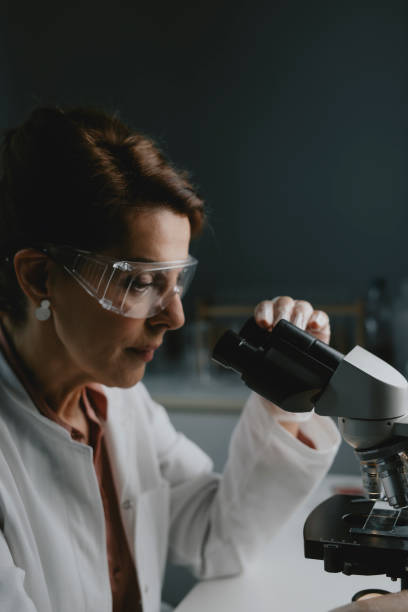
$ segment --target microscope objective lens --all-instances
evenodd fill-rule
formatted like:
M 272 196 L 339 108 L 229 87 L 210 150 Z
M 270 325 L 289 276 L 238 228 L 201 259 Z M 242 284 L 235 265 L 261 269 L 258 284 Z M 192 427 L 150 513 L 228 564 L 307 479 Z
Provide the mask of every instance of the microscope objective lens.
M 380 499 L 382 495 L 382 489 L 381 480 L 378 473 L 377 468 L 376 462 L 362 461 L 360 463 L 360 467 L 362 478 L 362 482 L 365 490 L 369 499 L 374 500 Z

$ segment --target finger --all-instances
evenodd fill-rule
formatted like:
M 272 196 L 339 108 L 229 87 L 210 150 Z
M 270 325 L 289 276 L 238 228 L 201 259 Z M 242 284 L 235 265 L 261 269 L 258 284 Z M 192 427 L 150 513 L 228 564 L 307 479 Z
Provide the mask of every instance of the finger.
M 289 320 L 290 322 L 295 302 L 291 297 L 287 296 L 281 296 L 273 299 L 274 311 L 273 327 L 282 319 Z
M 296 300 L 292 312 L 291 319 L 290 319 L 292 323 L 301 329 L 305 329 L 314 311 L 313 306 L 309 302 L 302 300 Z
M 318 339 L 329 344 L 331 332 L 330 327 L 330 321 L 328 316 L 325 312 L 317 310 L 312 315 L 305 330 L 312 334 Z
M 316 330 L 321 330 L 329 326 L 329 318 L 327 314 L 323 311 L 319 310 L 315 310 L 310 317 L 307 326 L 309 329 Z
M 273 302 L 270 300 L 264 300 L 256 306 L 254 314 L 257 324 L 263 327 L 268 329 L 272 327 L 273 321 Z

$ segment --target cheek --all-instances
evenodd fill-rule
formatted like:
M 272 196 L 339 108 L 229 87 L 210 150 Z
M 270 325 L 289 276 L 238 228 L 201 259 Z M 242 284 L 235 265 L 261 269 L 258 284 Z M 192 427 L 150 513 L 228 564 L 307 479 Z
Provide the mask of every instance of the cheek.
M 125 349 L 140 345 L 146 335 L 145 321 L 123 317 L 105 310 L 81 287 L 69 279 L 59 283 L 58 289 L 52 297 L 53 319 L 56 347 L 56 353 L 68 371 L 74 371 L 89 380 L 110 386 L 126 388 L 134 385 L 143 378 L 146 364 Z
M 143 333 L 144 322 L 140 320 L 125 318 L 105 310 L 79 286 L 80 292 L 59 293 L 61 297 L 55 306 L 54 316 L 56 333 L 59 339 L 72 356 L 82 361 L 91 358 L 98 362 L 100 367 L 105 363 L 109 363 L 113 359 L 120 356 L 125 348 L 134 345 Z

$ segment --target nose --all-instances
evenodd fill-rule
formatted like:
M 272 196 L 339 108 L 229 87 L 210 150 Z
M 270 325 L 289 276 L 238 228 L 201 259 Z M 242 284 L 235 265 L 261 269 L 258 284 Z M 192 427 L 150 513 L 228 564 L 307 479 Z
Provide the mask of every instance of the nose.
M 168 302 L 165 308 L 149 320 L 150 324 L 165 325 L 170 330 L 175 330 L 181 328 L 185 322 L 185 317 L 180 295 L 176 291 Z

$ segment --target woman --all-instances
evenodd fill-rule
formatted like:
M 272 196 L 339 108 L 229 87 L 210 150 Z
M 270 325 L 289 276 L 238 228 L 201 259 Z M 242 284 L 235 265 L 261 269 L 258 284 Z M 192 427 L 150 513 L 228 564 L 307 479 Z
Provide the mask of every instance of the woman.
M 327 471 L 340 440 L 331 420 L 309 414 L 304 422 L 252 394 L 233 436 L 224 475 L 213 474 L 211 461 L 200 449 L 173 429 L 164 409 L 152 400 L 140 379 L 167 331 L 181 327 L 185 323 L 181 299 L 197 263 L 189 254 L 190 236 L 198 233 L 204 221 L 203 204 L 184 175 L 173 168 L 148 138 L 132 132 L 116 118 L 94 111 L 38 109 L 18 129 L 7 132 L 3 149 L 0 207 L 0 241 L 3 257 L 0 272 L 1 351 L 0 364 L 0 610 L 44 612 L 159 610 L 161 582 L 168 550 L 174 562 L 189 565 L 199 577 L 225 576 L 240 572 L 266 539 L 270 538 Z M 261 303 L 254 313 L 259 324 L 270 329 L 283 316 L 329 341 L 329 318 L 306 303 L 282 298 Z

